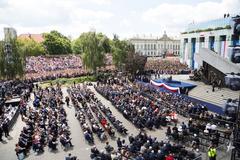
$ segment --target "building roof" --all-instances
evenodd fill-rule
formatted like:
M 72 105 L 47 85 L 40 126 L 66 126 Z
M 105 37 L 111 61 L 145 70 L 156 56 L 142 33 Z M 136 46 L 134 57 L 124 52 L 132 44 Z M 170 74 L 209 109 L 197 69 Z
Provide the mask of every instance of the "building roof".
M 146 36 L 142 37 L 137 37 L 139 36 L 131 38 L 130 37 L 130 41 L 133 40 L 141 40 L 156 41 L 177 41 L 177 39 L 173 39 L 167 36 L 166 31 L 164 31 L 164 33 L 162 37 L 158 38 L 159 37 L 155 37 L 149 36 L 151 37 L 144 37 Z
M 163 41 L 173 41 L 173 39 L 171 39 L 171 38 L 167 36 L 166 32 L 165 30 L 163 36 L 158 40 Z
M 43 34 L 22 34 L 17 37 L 20 39 L 31 39 L 37 42 L 38 43 L 40 43 L 44 41 Z
M 232 29 L 229 27 L 229 28 L 225 26 L 231 26 L 233 25 L 233 19 L 230 17 L 225 17 L 227 18 L 223 18 L 211 20 L 198 23 L 193 23 L 189 24 L 186 30 L 186 32 L 196 31 L 196 30 L 213 29 L 220 28 L 225 29 Z

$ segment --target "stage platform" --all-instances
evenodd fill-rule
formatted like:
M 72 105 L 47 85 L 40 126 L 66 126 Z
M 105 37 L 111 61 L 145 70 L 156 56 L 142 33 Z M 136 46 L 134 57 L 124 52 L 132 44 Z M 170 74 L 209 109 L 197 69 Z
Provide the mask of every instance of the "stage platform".
M 190 90 L 197 86 L 197 85 L 189 83 L 179 81 L 175 80 L 170 80 L 172 81 L 165 79 L 158 79 L 153 81 L 159 83 L 164 83 L 169 86 L 172 87 L 177 87 L 186 89 Z

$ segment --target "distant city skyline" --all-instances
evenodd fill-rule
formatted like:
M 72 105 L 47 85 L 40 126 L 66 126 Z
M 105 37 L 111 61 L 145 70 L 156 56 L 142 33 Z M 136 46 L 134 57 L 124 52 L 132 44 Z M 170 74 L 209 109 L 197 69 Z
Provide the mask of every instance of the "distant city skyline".
M 161 36 L 165 30 L 170 37 L 178 37 L 181 31 L 182 33 L 189 23 L 196 22 L 200 22 L 223 17 L 224 13 L 235 14 L 239 13 L 240 4 L 240 0 L 184 0 L 180 1 L 174 0 L 153 0 L 149 1 L 139 0 L 86 0 L 43 0 L 39 1 L 33 0 L 0 0 L 0 15 L 1 19 L 0 24 L 0 39 L 3 39 L 3 27 L 12 27 L 16 29 L 18 34 L 29 33 L 35 34 L 47 32 L 53 30 L 57 30 L 67 36 L 71 36 L 73 38 L 77 38 L 82 32 L 86 32 L 93 29 L 98 32 L 102 32 L 111 38 L 113 34 L 119 35 L 121 39 L 128 38 L 138 35 L 140 36 L 145 35 Z

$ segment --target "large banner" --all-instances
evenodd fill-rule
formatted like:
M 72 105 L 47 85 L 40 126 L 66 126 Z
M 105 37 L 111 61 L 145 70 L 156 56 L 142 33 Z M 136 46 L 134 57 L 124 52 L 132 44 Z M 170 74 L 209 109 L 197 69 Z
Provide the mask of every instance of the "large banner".
M 158 87 L 163 87 L 168 90 L 174 92 L 180 93 L 180 91 L 179 87 L 173 87 L 169 86 L 164 83 L 158 83 L 152 80 L 151 79 L 150 84 L 151 84 Z

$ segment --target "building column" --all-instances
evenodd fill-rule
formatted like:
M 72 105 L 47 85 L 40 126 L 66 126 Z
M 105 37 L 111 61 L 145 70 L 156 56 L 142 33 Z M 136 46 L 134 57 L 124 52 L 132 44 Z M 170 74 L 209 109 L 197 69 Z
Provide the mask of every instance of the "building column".
M 229 35 L 226 37 L 226 49 L 224 57 L 225 58 L 229 57 L 228 56 L 228 47 L 232 45 L 233 45 L 232 37 Z
M 186 62 L 185 59 L 185 44 L 184 39 L 181 39 L 180 42 L 180 62 L 182 63 Z
M 220 42 L 221 44 L 220 37 L 221 36 L 215 36 L 215 37 L 214 41 L 215 39 L 214 46 L 214 51 L 218 53 L 217 54 L 221 55 L 219 54 L 221 54 L 220 50 L 221 52 L 221 47 Z
M 196 47 L 195 52 L 198 53 L 199 53 L 199 49 L 201 46 L 200 41 L 200 37 L 196 37 Z

